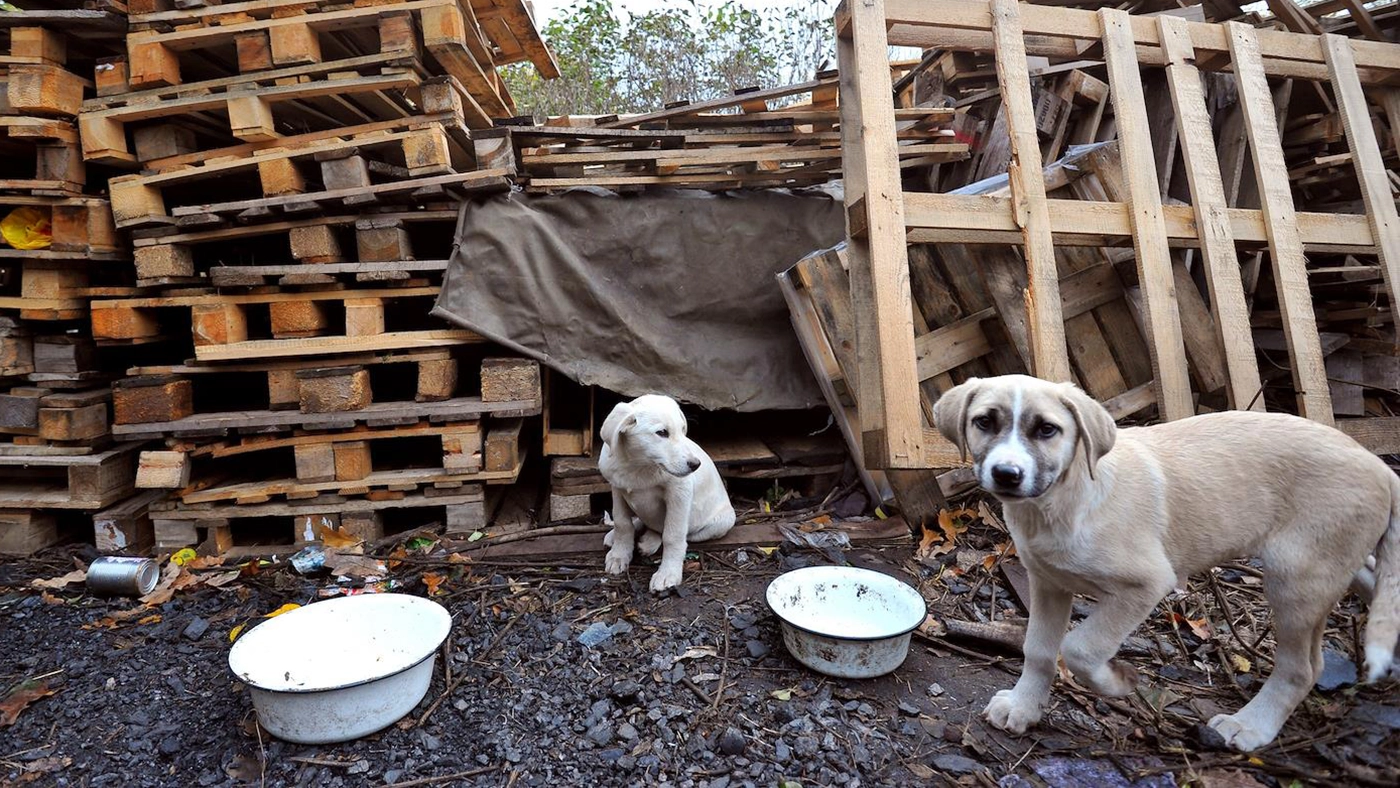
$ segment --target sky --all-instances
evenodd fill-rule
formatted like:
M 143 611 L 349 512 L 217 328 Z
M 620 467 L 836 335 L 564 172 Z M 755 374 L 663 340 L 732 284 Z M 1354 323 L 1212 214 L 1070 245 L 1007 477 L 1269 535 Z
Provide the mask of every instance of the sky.
M 619 6 L 631 12 L 643 13 L 670 5 L 685 5 L 688 0 L 612 0 L 614 6 Z M 574 4 L 578 0 L 533 0 L 534 13 L 537 23 L 541 25 L 555 16 L 557 12 Z M 740 5 L 754 9 L 767 8 L 784 8 L 796 6 L 808 6 L 813 4 L 813 0 L 736 0 Z M 717 0 L 700 0 L 702 5 L 714 5 Z

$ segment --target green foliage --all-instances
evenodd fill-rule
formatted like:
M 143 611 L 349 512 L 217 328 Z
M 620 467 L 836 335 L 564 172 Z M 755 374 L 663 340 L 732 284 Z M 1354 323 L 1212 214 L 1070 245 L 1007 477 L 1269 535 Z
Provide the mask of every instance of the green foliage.
M 559 63 L 561 78 L 545 82 L 529 64 L 517 64 L 501 70 L 521 113 L 538 116 L 648 112 L 680 99 L 703 100 L 731 94 L 736 89 L 755 85 L 769 87 L 810 79 L 817 70 L 834 64 L 832 18 L 836 0 L 815 0 L 807 6 L 757 11 L 728 0 L 704 4 L 693 1 L 625 18 L 608 0 L 581 0 L 545 25 L 542 31 Z

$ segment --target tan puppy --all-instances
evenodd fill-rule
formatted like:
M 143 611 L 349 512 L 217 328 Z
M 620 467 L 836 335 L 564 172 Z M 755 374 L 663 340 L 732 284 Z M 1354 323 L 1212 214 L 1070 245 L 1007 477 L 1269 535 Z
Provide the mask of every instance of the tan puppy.
M 1340 431 L 1292 415 L 1237 411 L 1205 415 L 1150 427 L 1118 429 L 1107 411 L 1078 388 L 1018 375 L 970 380 L 948 391 L 933 408 L 937 429 L 972 457 L 979 484 L 1001 500 L 1017 551 L 1029 574 L 1031 601 L 1023 673 L 1013 689 L 998 692 L 983 712 L 993 725 L 1019 734 L 1039 720 L 1056 672 L 1057 652 L 1080 682 L 1102 694 L 1120 696 L 1133 692 L 1138 677 L 1131 666 L 1112 659 L 1123 641 L 1170 590 L 1184 587 L 1187 577 L 1239 556 L 1259 556 L 1266 566 L 1265 592 L 1273 610 L 1278 647 L 1274 669 L 1258 694 L 1234 715 L 1218 715 L 1208 723 L 1238 750 L 1250 751 L 1270 743 L 1322 672 L 1322 638 L 1328 614 L 1373 549 L 1378 549 L 1374 593 L 1366 635 L 1367 681 L 1377 681 L 1390 671 L 1400 626 L 1400 479 L 1379 459 Z M 1093 594 L 1100 602 L 1088 618 L 1066 635 L 1073 593 Z
M 737 517 L 715 464 L 702 448 L 687 437 L 687 422 L 676 400 L 662 395 L 645 395 L 615 406 L 600 428 L 603 445 L 597 467 L 611 486 L 613 528 L 603 540 L 610 549 L 605 558 L 605 569 L 611 574 L 626 573 L 636 548 L 646 555 L 662 550 L 661 562 L 649 585 L 656 593 L 681 584 L 687 543 L 720 538 L 732 528 Z

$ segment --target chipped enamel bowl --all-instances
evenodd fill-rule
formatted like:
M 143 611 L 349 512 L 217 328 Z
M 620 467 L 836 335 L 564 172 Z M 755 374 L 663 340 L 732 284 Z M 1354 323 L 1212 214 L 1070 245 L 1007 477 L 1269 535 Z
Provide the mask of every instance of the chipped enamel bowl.
M 895 670 L 907 657 L 911 634 L 927 617 L 927 604 L 917 590 L 902 581 L 879 572 L 852 567 L 822 566 L 794 570 L 772 580 L 766 592 L 767 602 L 781 622 L 785 647 L 799 662 L 820 673 L 845 678 L 872 678 Z
M 451 616 L 445 608 L 434 601 L 410 595 L 384 593 L 340 597 L 314 603 L 271 618 L 241 636 L 229 652 L 229 667 L 237 678 L 248 686 L 261 727 L 281 739 L 305 745 L 349 741 L 392 725 L 419 704 L 427 692 L 438 649 L 451 631 Z

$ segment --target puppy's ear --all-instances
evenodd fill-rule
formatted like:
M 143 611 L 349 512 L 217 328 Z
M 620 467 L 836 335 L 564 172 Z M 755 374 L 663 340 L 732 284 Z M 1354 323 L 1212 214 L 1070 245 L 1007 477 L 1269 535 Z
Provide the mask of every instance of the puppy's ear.
M 1064 384 L 1061 395 L 1061 401 L 1071 413 L 1076 425 L 1078 442 L 1082 445 L 1090 478 L 1093 479 L 1096 466 L 1099 460 L 1112 449 L 1115 443 L 1117 427 L 1111 415 L 1101 404 L 1073 384 Z
M 982 386 L 982 379 L 974 377 L 954 387 L 942 395 L 933 406 L 934 425 L 942 435 L 957 446 L 963 461 L 967 461 L 968 455 L 966 433 L 966 423 L 968 407 L 972 398 Z
M 618 437 L 621 432 L 635 423 L 632 404 L 625 402 L 616 405 L 605 420 L 600 431 L 600 435 L 604 443 L 610 446 L 615 446 Z

